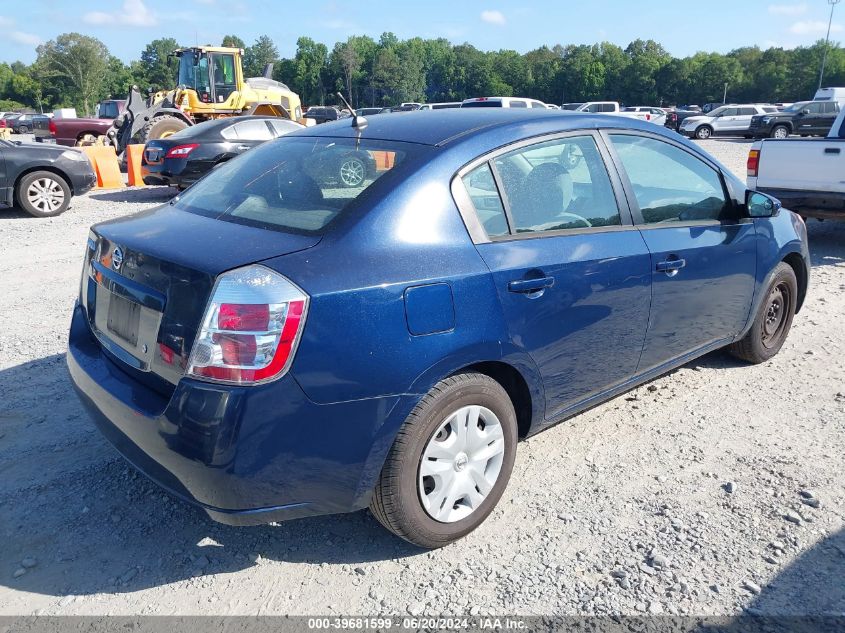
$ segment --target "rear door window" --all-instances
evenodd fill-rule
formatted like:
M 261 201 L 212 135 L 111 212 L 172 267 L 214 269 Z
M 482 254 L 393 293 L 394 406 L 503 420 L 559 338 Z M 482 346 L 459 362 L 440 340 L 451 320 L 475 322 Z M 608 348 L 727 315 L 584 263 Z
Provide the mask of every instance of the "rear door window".
M 645 224 L 655 224 L 697 221 L 713 221 L 725 219 L 730 207 L 720 176 L 716 170 L 691 154 L 669 143 L 643 136 L 614 134 L 610 137 L 628 177 Z
M 264 119 L 254 119 L 237 123 L 233 127 L 237 135 L 237 139 L 255 141 L 268 140 L 275 137 Z
M 525 102 L 517 100 L 513 100 L 509 102 L 509 104 L 511 108 L 526 108 L 527 104 Z
M 514 233 L 534 233 L 621 225 L 620 213 L 606 168 L 593 136 L 585 135 L 543 142 L 496 157 L 492 162 L 499 177 L 510 212 L 511 228 Z
M 739 114 L 743 116 L 752 116 L 756 114 L 757 114 L 757 112 L 756 108 L 750 107 L 743 107 L 739 109 Z

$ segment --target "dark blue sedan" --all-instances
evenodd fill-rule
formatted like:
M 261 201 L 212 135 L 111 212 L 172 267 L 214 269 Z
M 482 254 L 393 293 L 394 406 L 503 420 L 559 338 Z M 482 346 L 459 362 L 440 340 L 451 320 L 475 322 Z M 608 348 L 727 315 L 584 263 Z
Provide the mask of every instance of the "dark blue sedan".
M 235 158 L 164 207 L 92 227 L 70 333 L 68 363 L 78 393 L 99 428 L 129 461 L 170 492 L 201 506 L 217 521 L 244 525 L 367 508 L 394 533 L 425 548 L 446 545 L 478 527 L 500 500 L 512 470 L 518 441 L 719 347 L 753 364 L 766 361 L 779 351 L 808 290 L 809 258 L 804 223 L 769 197 L 754 193 L 697 146 L 657 126 L 623 118 L 533 110 L 475 109 L 377 116 L 365 127 L 351 118 L 292 133 Z M 373 170 L 355 187 L 338 183 L 330 155 L 363 151 L 373 158 Z

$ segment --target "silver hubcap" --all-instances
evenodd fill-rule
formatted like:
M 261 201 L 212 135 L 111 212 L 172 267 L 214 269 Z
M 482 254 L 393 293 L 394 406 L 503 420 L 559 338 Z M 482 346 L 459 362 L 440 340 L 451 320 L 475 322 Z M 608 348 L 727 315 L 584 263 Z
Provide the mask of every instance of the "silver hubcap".
M 31 183 L 27 190 L 27 200 L 38 210 L 44 212 L 53 212 L 60 208 L 64 201 L 65 195 L 60 185 L 56 181 L 49 178 L 39 178 Z
M 702 128 L 699 132 L 699 137 L 703 139 L 709 138 L 710 134 L 710 132 L 708 128 Z
M 787 131 L 783 128 L 777 128 L 775 131 L 774 137 L 780 139 L 786 138 L 787 136 Z
M 360 184 L 364 179 L 364 166 L 359 160 L 348 160 L 341 165 L 340 174 L 342 181 L 349 186 L 355 186 Z
M 473 405 L 463 407 L 447 417 L 431 438 L 423 452 L 419 468 L 418 487 L 423 506 L 428 515 L 439 522 L 452 523 L 465 518 L 480 506 L 493 489 L 501 471 L 504 457 L 505 443 L 501 423 L 495 414 L 487 408 Z

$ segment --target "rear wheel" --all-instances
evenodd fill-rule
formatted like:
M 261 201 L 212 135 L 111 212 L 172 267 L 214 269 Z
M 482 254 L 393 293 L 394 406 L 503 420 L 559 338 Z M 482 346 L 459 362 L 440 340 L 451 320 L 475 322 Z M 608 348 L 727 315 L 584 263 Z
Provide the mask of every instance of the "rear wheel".
M 150 140 L 162 138 L 166 138 L 189 126 L 185 121 L 174 116 L 166 115 L 162 115 L 154 118 L 146 124 L 140 133 L 140 142 L 145 143 Z
M 22 125 L 17 130 L 19 134 L 26 134 L 30 132 L 30 128 L 26 125 Z
M 386 528 L 407 541 L 426 548 L 438 548 L 457 540 L 478 527 L 488 516 L 502 496 L 513 468 L 517 441 L 517 425 L 513 405 L 501 385 L 488 376 L 476 373 L 464 373 L 440 381 L 416 406 L 399 432 L 385 463 L 370 506 L 372 513 Z
M 363 160 L 356 156 L 347 156 L 342 159 L 339 168 L 339 178 L 342 184 L 347 187 L 356 187 L 361 185 L 364 181 L 366 177 L 366 166 Z
M 53 172 L 43 171 L 36 171 L 26 175 L 19 181 L 16 191 L 16 197 L 19 204 L 25 211 L 36 217 L 52 217 L 61 214 L 68 208 L 71 198 L 70 188 L 65 180 Z
M 750 330 L 745 337 L 728 348 L 733 355 L 754 364 L 765 362 L 778 353 L 786 339 L 792 323 L 797 304 L 797 281 L 795 273 L 790 265 L 781 262 L 776 269 Z
M 774 127 L 771 133 L 771 137 L 777 139 L 786 139 L 789 135 L 789 129 L 785 126 L 779 125 Z
M 712 129 L 708 126 L 704 125 L 696 129 L 695 133 L 695 137 L 701 140 L 705 140 L 709 139 L 712 135 Z

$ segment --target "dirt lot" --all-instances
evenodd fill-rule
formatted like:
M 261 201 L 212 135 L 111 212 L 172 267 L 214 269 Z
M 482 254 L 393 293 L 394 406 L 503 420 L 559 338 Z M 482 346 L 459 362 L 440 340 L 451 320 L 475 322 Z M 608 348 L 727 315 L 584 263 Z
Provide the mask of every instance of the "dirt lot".
M 169 198 L 165 189 L 90 192 L 58 219 L 38 220 L 14 211 L 0 215 L 0 541 L 0 614 L 511 614 L 665 613 L 731 615 L 746 609 L 772 614 L 845 614 L 845 336 L 845 224 L 810 222 L 814 270 L 809 297 L 781 354 L 765 365 L 748 368 L 722 353 L 712 354 L 521 444 L 513 477 L 502 503 L 483 527 L 461 542 L 437 552 L 422 552 L 387 534 L 367 512 L 253 528 L 231 528 L 212 523 L 203 513 L 163 493 L 129 468 L 90 424 L 72 392 L 65 368 L 65 339 L 72 303 L 78 287 L 82 254 L 89 224 L 145 209 Z M 742 176 L 748 143 L 710 140 L 706 146 Z

